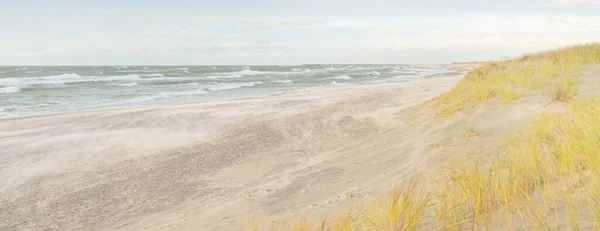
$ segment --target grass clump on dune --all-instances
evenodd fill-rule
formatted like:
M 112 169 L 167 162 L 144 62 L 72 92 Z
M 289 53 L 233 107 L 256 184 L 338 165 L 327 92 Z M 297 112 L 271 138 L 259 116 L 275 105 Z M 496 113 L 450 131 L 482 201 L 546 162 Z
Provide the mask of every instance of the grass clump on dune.
M 387 230 L 391 231 L 400 230 L 414 230 L 420 228 L 426 220 L 427 216 L 425 212 L 429 211 L 433 204 L 432 202 L 433 194 L 427 190 L 423 183 L 419 183 L 415 178 L 402 187 L 393 189 L 391 195 L 384 197 L 371 205 L 364 209 L 352 210 L 337 217 L 321 220 L 318 222 L 312 222 L 308 219 L 304 218 L 281 221 L 272 224 L 268 230 L 275 231 L 309 231 L 313 230 L 330 231 L 373 230 Z M 242 225 L 242 230 L 263 230 L 258 227 L 256 222 L 246 222 L 247 225 Z
M 538 115 L 533 121 L 509 139 L 508 146 L 488 167 L 483 168 L 478 165 L 459 166 L 452 178 L 454 182 L 448 184 L 441 192 L 453 196 L 457 206 L 469 205 L 469 217 L 473 217 L 472 224 L 483 220 L 486 225 L 503 226 L 514 222 L 524 224 L 528 227 L 541 228 L 556 228 L 560 225 L 565 225 L 575 229 L 581 224 L 598 227 L 600 217 L 598 199 L 600 176 L 600 98 L 572 101 L 567 112 L 560 114 L 546 113 Z M 588 206 L 590 211 L 578 210 L 582 206 Z
M 571 99 L 575 90 L 570 88 L 575 85 L 579 67 L 587 64 L 600 63 L 600 43 L 591 43 L 589 44 L 581 45 L 527 55 L 511 60 L 487 63 L 472 71 L 448 92 L 433 100 L 433 106 L 438 116 L 443 116 L 472 107 L 483 101 L 494 100 L 505 103 L 518 99 L 532 90 L 551 89 L 554 100 L 564 100 Z
M 551 100 L 566 101 L 564 113 L 540 113 L 521 129 L 508 137 L 506 144 L 492 157 L 464 158 L 460 164 L 453 164 L 440 172 L 440 178 L 433 182 L 417 181 L 413 180 L 404 187 L 397 189 L 386 199 L 366 208 L 336 218 L 313 223 L 305 219 L 289 222 L 274 226 L 273 230 L 465 230 L 499 229 L 503 230 L 600 229 L 600 97 L 585 99 L 575 99 L 578 70 L 583 65 L 600 63 L 600 44 L 588 44 L 524 56 L 517 59 L 487 64 L 471 72 L 449 92 L 434 100 L 433 104 L 439 115 L 446 115 L 468 108 L 486 100 L 512 101 L 526 94 L 530 90 L 546 90 Z M 466 133 L 474 133 L 473 128 L 467 128 Z M 474 155 L 481 156 L 481 152 L 475 150 Z

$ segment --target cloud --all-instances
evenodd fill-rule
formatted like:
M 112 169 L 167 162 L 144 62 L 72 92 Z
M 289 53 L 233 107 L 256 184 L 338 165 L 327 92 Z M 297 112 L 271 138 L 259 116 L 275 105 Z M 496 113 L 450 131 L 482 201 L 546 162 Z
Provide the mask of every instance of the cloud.
M 583 4 L 600 4 L 600 0 L 553 0 L 549 3 L 544 4 L 547 6 L 562 6 L 566 5 Z
M 193 16 L 163 21 L 159 24 L 140 24 L 139 29 L 117 30 L 95 27 L 88 31 L 70 30 L 66 33 L 50 33 L 43 31 L 20 32 L 13 30 L 0 30 L 0 64 L 74 64 L 85 65 L 118 64 L 275 64 L 362 62 L 374 63 L 423 62 L 433 62 L 483 58 L 494 59 L 534 51 L 596 40 L 600 35 L 600 16 L 555 14 L 497 14 L 433 15 L 402 17 L 362 18 L 334 16 L 313 17 L 281 16 L 197 17 Z
M 328 21 L 324 19 L 310 18 L 297 18 L 293 17 L 289 18 L 285 17 L 247 17 L 239 19 L 239 23 L 240 22 L 247 25 L 264 28 L 293 27 L 291 28 L 298 27 L 317 27 L 325 24 Z
M 180 30 L 179 33 L 179 35 L 190 36 L 206 36 L 214 34 L 214 32 L 210 31 L 196 31 Z
M 208 25 L 240 25 L 248 27 L 265 28 L 285 28 L 308 27 L 316 27 L 324 25 L 329 21 L 326 19 L 310 17 L 270 17 L 266 16 L 252 17 L 232 17 L 210 16 L 201 16 L 203 17 L 198 17 L 193 21 L 197 23 Z

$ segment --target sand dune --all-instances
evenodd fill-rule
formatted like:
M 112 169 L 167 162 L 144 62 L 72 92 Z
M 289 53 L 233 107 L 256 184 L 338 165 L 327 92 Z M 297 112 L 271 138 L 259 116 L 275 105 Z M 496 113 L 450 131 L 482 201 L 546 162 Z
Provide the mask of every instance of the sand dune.
M 487 135 L 476 144 L 490 144 L 498 141 L 500 137 L 534 112 L 532 106 L 545 106 L 540 102 L 515 105 L 513 109 L 472 117 L 459 117 L 437 122 L 424 102 L 447 90 L 465 74 L 457 74 L 409 82 L 295 92 L 268 97 L 204 102 L 130 109 L 106 110 L 4 120 L 0 123 L 0 229 L 19 229 L 44 230 L 49 229 L 140 230 L 145 229 L 168 230 L 237 230 L 242 217 L 256 215 L 266 222 L 284 218 L 288 215 L 301 216 L 318 216 L 372 199 L 407 177 L 419 173 L 426 174 L 456 153 L 462 153 L 476 145 L 446 138 L 449 134 L 458 134 L 465 130 L 465 120 Z

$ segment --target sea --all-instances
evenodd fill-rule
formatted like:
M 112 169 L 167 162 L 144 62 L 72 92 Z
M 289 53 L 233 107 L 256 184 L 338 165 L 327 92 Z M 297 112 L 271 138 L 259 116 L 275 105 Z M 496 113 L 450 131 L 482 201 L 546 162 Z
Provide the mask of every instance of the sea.
M 263 96 L 301 90 L 408 81 L 465 70 L 466 67 L 447 65 L 306 65 L 284 66 L 0 66 L 0 119 L 99 109 L 136 107 L 150 105 L 186 102 L 197 100 L 208 100 Z

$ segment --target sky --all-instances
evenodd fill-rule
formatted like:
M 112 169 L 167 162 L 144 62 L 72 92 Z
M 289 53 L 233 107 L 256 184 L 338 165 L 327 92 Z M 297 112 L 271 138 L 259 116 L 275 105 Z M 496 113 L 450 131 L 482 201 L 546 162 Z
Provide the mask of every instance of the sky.
M 169 0 L 0 0 L 0 65 L 287 65 L 322 63 L 447 63 L 457 61 L 494 60 L 517 56 L 525 53 L 600 40 L 600 0 L 367 0 Z

